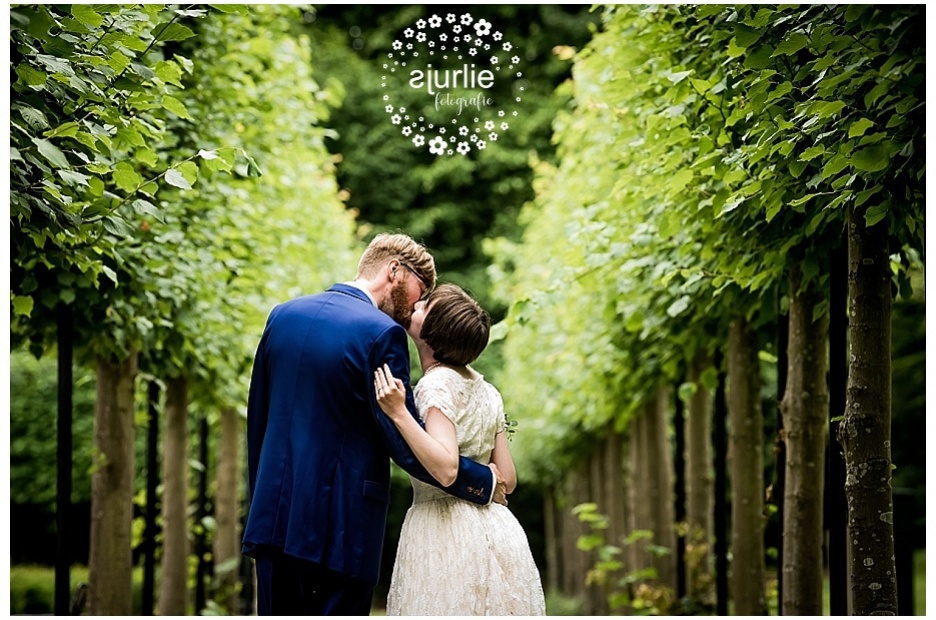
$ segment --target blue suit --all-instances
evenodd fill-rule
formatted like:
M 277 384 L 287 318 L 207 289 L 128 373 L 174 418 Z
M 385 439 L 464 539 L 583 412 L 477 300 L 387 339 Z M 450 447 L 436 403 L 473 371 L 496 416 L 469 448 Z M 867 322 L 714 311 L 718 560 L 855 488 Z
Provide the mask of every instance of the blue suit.
M 247 432 L 250 508 L 243 539 L 244 554 L 257 557 L 267 553 L 278 553 L 314 563 L 341 574 L 372 584 L 377 582 L 389 499 L 390 457 L 415 478 L 438 485 L 417 460 L 393 424 L 377 405 L 373 381 L 374 371 L 385 363 L 407 386 L 407 407 L 415 417 L 416 410 L 409 384 L 409 358 L 406 330 L 375 306 L 364 292 L 351 285 L 337 284 L 324 293 L 294 299 L 273 308 L 256 352 L 249 391 Z M 494 475 L 488 467 L 462 457 L 457 481 L 445 490 L 454 496 L 483 505 L 490 502 L 494 488 Z

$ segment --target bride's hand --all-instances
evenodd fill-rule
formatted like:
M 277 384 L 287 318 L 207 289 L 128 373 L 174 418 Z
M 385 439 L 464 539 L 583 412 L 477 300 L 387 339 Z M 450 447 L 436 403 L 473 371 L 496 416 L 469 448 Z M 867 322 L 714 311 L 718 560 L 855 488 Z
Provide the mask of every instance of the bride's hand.
M 406 394 L 403 382 L 393 376 L 388 366 L 385 364 L 375 372 L 374 382 L 377 401 L 382 410 L 392 419 L 395 415 L 407 415 L 408 411 L 406 410 L 405 399 Z

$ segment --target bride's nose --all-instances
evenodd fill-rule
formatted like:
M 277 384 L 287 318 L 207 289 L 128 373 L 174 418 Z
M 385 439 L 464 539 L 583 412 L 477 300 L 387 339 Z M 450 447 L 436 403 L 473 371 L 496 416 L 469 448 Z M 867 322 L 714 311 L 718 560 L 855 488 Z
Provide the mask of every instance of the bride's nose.
M 424 311 L 426 303 L 424 300 L 423 300 L 416 302 L 414 309 L 416 311 Z

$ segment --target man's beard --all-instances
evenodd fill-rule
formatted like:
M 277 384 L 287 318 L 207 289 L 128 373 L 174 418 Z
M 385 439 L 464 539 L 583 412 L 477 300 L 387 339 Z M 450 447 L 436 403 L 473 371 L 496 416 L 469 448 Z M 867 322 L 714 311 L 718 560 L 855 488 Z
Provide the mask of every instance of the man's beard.
M 385 300 L 379 309 L 387 314 L 403 327 L 408 329 L 410 324 L 413 310 L 408 301 L 409 296 L 406 287 L 405 282 L 400 281 L 391 288 L 389 300 Z

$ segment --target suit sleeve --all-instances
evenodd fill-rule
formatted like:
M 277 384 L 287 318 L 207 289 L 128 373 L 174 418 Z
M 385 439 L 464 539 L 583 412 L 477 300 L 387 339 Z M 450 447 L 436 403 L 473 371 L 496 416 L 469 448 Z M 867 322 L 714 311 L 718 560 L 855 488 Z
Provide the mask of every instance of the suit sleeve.
M 272 317 L 271 313 L 258 346 L 255 356 L 252 369 L 248 395 L 247 412 L 248 505 L 253 495 L 259 466 L 261 449 L 266 431 L 269 414 L 269 382 L 267 372 L 266 345 Z
M 407 337 L 402 327 L 394 326 L 386 331 L 376 342 L 368 359 L 367 399 L 373 417 L 393 460 L 410 475 L 422 481 L 440 488 L 455 497 L 479 504 L 487 504 L 491 502 L 495 485 L 495 476 L 490 468 L 465 457 L 460 457 L 458 476 L 451 486 L 443 487 L 423 468 L 389 417 L 385 415 L 378 405 L 372 379 L 374 371 L 385 363 L 390 367 L 393 376 L 402 380 L 406 388 L 406 406 L 412 416 L 423 426 L 416 408 L 410 383 Z

